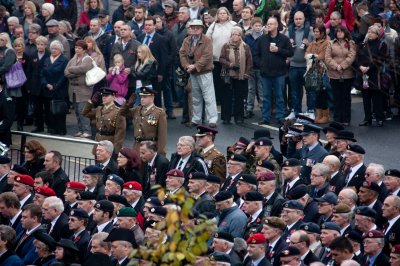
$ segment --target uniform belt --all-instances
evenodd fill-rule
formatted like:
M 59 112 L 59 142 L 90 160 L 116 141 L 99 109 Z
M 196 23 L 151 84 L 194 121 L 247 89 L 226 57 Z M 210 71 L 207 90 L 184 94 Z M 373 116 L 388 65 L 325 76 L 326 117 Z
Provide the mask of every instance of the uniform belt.
M 159 139 L 156 137 L 135 137 L 135 139 L 137 142 L 146 141 L 156 141 Z
M 99 134 L 103 136 L 113 136 L 115 133 L 116 132 L 106 131 L 99 131 Z

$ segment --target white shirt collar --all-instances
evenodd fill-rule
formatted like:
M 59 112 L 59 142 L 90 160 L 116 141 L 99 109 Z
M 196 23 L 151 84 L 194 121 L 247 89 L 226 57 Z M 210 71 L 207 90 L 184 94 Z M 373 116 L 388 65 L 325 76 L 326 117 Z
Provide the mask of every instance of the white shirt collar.
M 298 177 L 297 177 L 292 180 L 293 181 L 288 182 L 289 187 L 292 188 L 297 181 L 301 179 Z
M 347 228 L 350 227 L 350 224 L 349 224 L 342 229 L 340 231 L 341 236 L 343 236 L 344 233 Z
M 102 232 L 106 226 L 111 222 L 109 221 L 106 222 L 102 224 L 98 225 L 97 226 L 98 232 Z
M 37 226 L 31 229 L 26 231 L 26 234 L 30 235 L 31 233 L 41 226 L 41 224 L 38 224 Z
M 104 165 L 103 166 L 103 169 L 109 164 L 110 160 L 109 158 L 106 162 L 100 164 Z
M 350 174 L 350 177 L 351 179 L 358 170 L 360 168 L 363 166 L 363 162 L 362 162 L 360 163 L 359 164 L 354 166 L 355 167 L 351 167 L 352 170 Z
M 74 232 L 74 237 L 76 237 L 80 234 L 86 229 L 84 227 L 83 229 L 75 233 Z
M 252 221 L 250 222 L 254 222 L 262 211 L 262 209 L 259 210 L 255 213 L 252 215 Z
M 135 207 L 140 199 L 140 196 L 135 202 L 131 203 L 132 208 L 136 208 Z
M 334 172 L 331 176 L 331 180 L 332 178 L 333 177 L 337 175 L 339 171 Z
M 55 224 L 59 218 L 60 218 L 61 214 L 60 215 L 56 217 L 56 218 L 51 221 L 51 225 L 53 225 L 50 227 L 54 227 Z
M 21 209 L 22 207 L 25 203 L 31 196 L 31 193 L 29 193 L 26 197 L 21 200 L 20 203 Z
M 154 157 L 153 157 L 149 163 L 148 163 L 150 167 L 152 167 L 154 163 L 155 159 L 157 155 L 157 153 L 155 153 Z
M 311 250 L 306 250 L 308 251 L 301 256 L 301 261 L 304 261 L 305 257 L 307 256 L 310 251 Z
M 386 233 L 389 231 L 394 224 L 400 217 L 400 215 L 399 215 L 395 217 L 390 220 L 388 220 L 389 225 L 388 226 L 385 232 Z
M 123 262 L 127 257 L 128 256 L 125 257 L 121 260 L 118 261 L 120 266 Z
M 393 193 L 392 191 L 392 195 L 396 195 L 397 196 L 400 190 L 400 188 L 396 189 Z
M 15 222 L 18 217 L 22 212 L 22 210 L 19 210 L 19 211 L 14 217 L 10 219 L 11 224 L 14 225 Z
M 269 244 L 271 246 L 272 250 L 276 245 L 279 239 L 278 237 L 275 241 Z
M 203 149 L 203 153 L 207 153 L 209 151 L 213 148 L 214 148 L 215 145 L 213 144 L 209 146 L 208 147 Z
M 368 207 L 373 208 L 374 204 L 378 201 L 377 200 L 376 198 L 372 203 L 368 205 Z

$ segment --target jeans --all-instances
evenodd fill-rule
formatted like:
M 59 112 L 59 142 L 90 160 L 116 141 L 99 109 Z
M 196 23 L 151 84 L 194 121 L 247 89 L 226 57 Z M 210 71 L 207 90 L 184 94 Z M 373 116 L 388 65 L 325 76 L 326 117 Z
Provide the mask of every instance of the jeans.
M 81 113 L 84 107 L 86 102 L 76 102 L 75 105 L 75 113 L 77 118 L 78 124 L 78 131 L 84 133 L 86 133 L 91 134 L 90 119 L 82 115 Z
M 289 70 L 289 77 L 291 86 L 291 90 L 292 108 L 294 110 L 295 114 L 301 113 L 302 111 L 303 86 L 304 84 L 304 75 L 306 71 L 306 67 L 290 67 Z M 314 108 L 315 106 L 315 97 L 314 98 Z M 307 100 L 307 105 L 308 103 L 308 98 Z M 315 92 L 314 95 L 315 96 Z
M 265 122 L 270 122 L 271 118 L 272 96 L 272 92 L 275 96 L 276 110 L 276 118 L 279 122 L 284 119 L 284 108 L 283 89 L 285 82 L 285 75 L 281 75 L 283 76 L 269 77 L 262 76 L 262 86 L 263 90 L 262 95 L 263 99 L 262 118 Z
M 247 106 L 247 111 L 252 112 L 254 109 L 255 103 L 255 99 L 258 93 L 258 99 L 257 97 L 260 106 L 263 100 L 262 97 L 262 87 L 260 70 L 258 69 L 253 69 L 253 70 L 250 74 L 250 76 L 248 81 L 248 85 Z M 262 109 L 262 105 L 260 108 Z

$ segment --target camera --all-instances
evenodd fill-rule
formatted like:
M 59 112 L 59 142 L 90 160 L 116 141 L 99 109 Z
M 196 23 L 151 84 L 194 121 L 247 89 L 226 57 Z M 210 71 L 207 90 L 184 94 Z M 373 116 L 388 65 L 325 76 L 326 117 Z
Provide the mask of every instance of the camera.
M 188 55 L 188 59 L 193 60 L 194 59 L 194 55 L 191 53 L 189 54 Z

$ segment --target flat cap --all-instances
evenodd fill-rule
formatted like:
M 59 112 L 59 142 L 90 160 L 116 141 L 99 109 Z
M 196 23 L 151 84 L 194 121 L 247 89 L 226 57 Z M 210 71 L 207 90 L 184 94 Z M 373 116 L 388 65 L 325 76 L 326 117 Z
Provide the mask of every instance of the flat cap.
M 120 209 L 117 214 L 117 217 L 133 217 L 133 218 L 137 216 L 137 213 L 134 208 L 130 207 L 124 207 Z
M 0 164 L 10 164 L 11 162 L 10 158 L 9 158 L 6 156 L 0 156 Z
M 143 189 L 141 184 L 135 181 L 129 181 L 131 182 L 127 182 L 123 184 L 123 188 L 126 189 L 133 190 L 142 191 Z
M 257 185 L 257 180 L 255 176 L 248 174 L 243 174 L 239 177 L 238 182 L 239 182 L 255 185 Z
M 70 216 L 76 217 L 80 218 L 89 219 L 89 216 L 87 212 L 80 208 L 75 208 L 77 209 L 72 209 L 70 212 Z
M 360 154 L 365 154 L 365 150 L 359 145 L 355 144 L 348 144 L 347 146 L 347 150 Z
M 105 242 L 122 241 L 126 241 L 132 244 L 133 248 L 134 247 L 137 245 L 136 243 L 134 234 L 132 230 L 124 228 L 114 228 L 109 234 L 107 238 L 106 237 Z
M 47 27 L 59 26 L 58 21 L 54 19 L 50 19 L 46 24 Z
M 383 238 L 385 237 L 384 233 L 378 230 L 371 230 L 363 234 L 363 239 L 370 238 Z
M 208 135 L 215 136 L 218 132 L 219 131 L 215 129 L 205 125 L 198 125 L 197 128 L 197 133 L 195 135 L 196 137 L 200 137 Z M 170 0 L 166 0 L 168 1 Z M 172 2 L 174 2 L 173 0 Z
M 369 217 L 376 219 L 377 214 L 375 210 L 369 207 L 365 206 L 358 206 L 360 207 L 356 207 L 355 213 L 358 215 Z
M 257 179 L 258 183 L 260 181 L 275 181 L 275 174 L 271 171 L 267 171 L 257 174 Z
M 123 205 L 127 207 L 128 207 L 132 206 L 130 205 L 125 197 L 121 195 L 115 194 L 111 194 L 113 195 L 109 195 L 108 198 L 109 201 L 114 203 L 118 203 Z
M 246 240 L 247 244 L 263 244 L 267 242 L 266 238 L 265 237 L 262 233 L 256 233 L 252 235 Z
M 189 27 L 195 26 L 199 26 L 204 27 L 202 20 L 198 19 L 195 19 L 188 22 L 188 24 Z
M 201 172 L 196 172 L 189 174 L 189 179 L 192 180 L 202 180 L 207 181 L 207 175 Z
M 323 128 L 323 132 L 326 134 L 329 131 L 335 133 L 336 135 L 339 131 L 344 130 L 344 128 L 343 124 L 342 124 L 338 122 L 334 121 L 330 123 L 329 124 L 328 126 Z
M 82 170 L 83 175 L 84 174 L 93 175 L 102 175 L 103 173 L 103 169 L 98 166 L 94 165 L 90 165 L 86 167 Z
M 208 175 L 207 178 L 207 182 L 211 183 L 220 184 L 221 184 L 221 180 L 218 176 L 212 175 Z
M 234 161 L 245 163 L 247 162 L 247 158 L 245 156 L 238 154 L 232 154 L 229 159 L 229 160 Z
M 326 202 L 330 204 L 335 205 L 337 204 L 337 196 L 334 192 L 330 192 L 330 191 L 328 192 L 321 197 L 314 199 L 318 202 Z
M 304 207 L 299 201 L 295 200 L 290 200 L 288 201 L 283 204 L 283 208 L 298 210 L 304 211 Z
M 175 177 L 184 178 L 184 174 L 183 171 L 182 171 L 178 169 L 173 169 L 169 170 L 166 174 L 166 176 L 170 176 Z
M 306 231 L 306 232 L 319 234 L 321 233 L 320 228 L 321 227 L 317 224 L 312 222 L 307 222 L 309 223 L 305 223 L 301 225 L 300 225 L 299 229 L 302 230 Z
M 362 242 L 362 235 L 359 231 L 355 230 L 353 230 L 349 231 L 349 232 L 345 234 L 345 238 L 346 237 L 350 240 L 360 243 Z
M 334 205 L 333 212 L 336 213 L 347 213 L 351 212 L 351 208 L 348 205 L 344 204 L 339 204 L 335 206 Z
M 46 197 L 56 196 L 56 195 L 55 191 L 51 188 L 47 187 L 38 187 L 35 189 L 35 193 L 38 194 L 42 195 Z
M 389 169 L 385 171 L 385 176 L 392 176 L 400 178 L 400 171 L 396 169 Z
M 290 200 L 297 200 L 305 196 L 309 191 L 308 187 L 304 184 L 299 184 L 293 188 L 287 193 L 286 198 Z
M 282 230 L 286 229 L 285 228 L 285 224 L 281 218 L 279 217 L 271 216 L 264 219 L 264 223 L 269 226 L 275 228 Z
M 15 164 L 11 167 L 11 169 L 12 171 L 17 173 L 19 174 L 28 175 L 29 173 L 25 167 Z
M 34 180 L 31 176 L 23 174 L 20 174 L 16 176 L 15 181 L 16 182 L 18 182 L 29 186 L 34 187 Z
M 298 248 L 293 246 L 289 246 L 285 248 L 281 251 L 280 256 L 281 257 L 299 256 L 300 256 L 300 252 Z
M 230 256 L 228 254 L 221 252 L 213 252 L 209 257 L 210 261 L 217 262 L 225 262 L 230 264 L 231 263 Z
M 294 167 L 301 166 L 301 164 L 299 160 L 295 158 L 291 158 L 286 160 L 282 163 L 281 167 Z
M 348 140 L 353 142 L 357 142 L 357 141 L 354 137 L 354 133 L 350 131 L 342 130 L 337 133 L 337 134 L 334 138 L 338 140 Z
M 79 193 L 78 200 L 83 200 L 81 201 L 90 200 L 96 200 L 96 196 L 93 192 L 87 191 L 83 191 Z
M 101 200 L 97 202 L 94 207 L 95 208 L 102 211 L 107 212 L 114 212 L 114 206 L 112 202 L 108 200 Z
M 332 230 L 336 231 L 340 233 L 340 229 L 339 225 L 335 224 L 337 223 L 331 222 L 326 222 L 321 225 L 321 230 Z
M 72 240 L 68 239 L 61 238 L 60 241 L 56 242 L 56 244 L 54 245 L 62 247 L 76 253 L 80 251 L 79 250 L 75 244 Z
M 67 182 L 66 184 L 66 188 L 67 188 L 78 191 L 83 191 L 87 188 L 86 187 L 83 183 L 72 181 L 71 182 Z
M 262 138 L 257 139 L 254 144 L 256 146 L 271 146 L 273 145 L 272 141 L 268 138 L 264 137 L 260 137 Z
M 381 187 L 375 182 L 364 181 L 362 187 L 367 189 L 370 190 L 374 191 L 379 194 L 381 191 Z
M 219 191 L 215 196 L 215 201 L 217 202 L 221 202 L 232 198 L 233 196 L 231 192 L 229 191 Z
M 265 128 L 261 128 L 263 129 L 258 129 L 254 131 L 253 135 L 253 139 L 256 140 L 263 137 L 270 139 L 274 139 L 275 138 L 271 137 L 271 134 L 269 130 Z
M 159 216 L 166 217 L 167 213 L 167 209 L 163 207 L 155 206 L 150 209 L 150 213 L 154 214 Z
M 221 231 L 219 231 L 214 234 L 214 238 L 220 239 L 233 243 L 234 241 L 234 237 L 229 233 Z
M 271 171 L 275 171 L 275 167 L 270 161 L 266 160 L 258 160 L 256 166 L 257 166 L 271 170 Z
M 122 187 L 124 183 L 124 180 L 122 178 L 115 174 L 110 174 L 109 176 L 108 174 L 107 180 L 113 181 L 113 182 Z
M 244 197 L 244 201 L 263 201 L 263 199 L 264 199 L 262 194 L 256 191 L 251 191 L 247 193 L 246 194 Z

